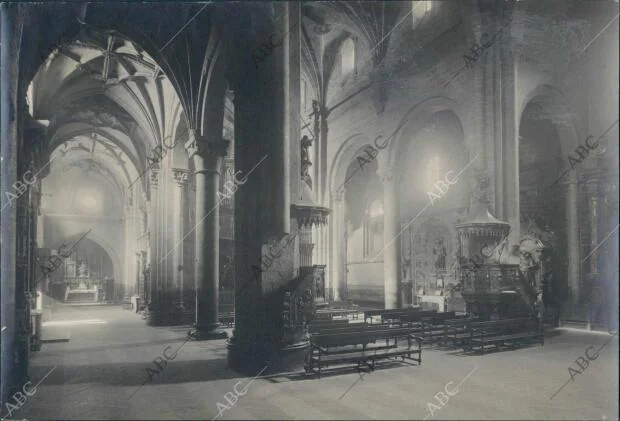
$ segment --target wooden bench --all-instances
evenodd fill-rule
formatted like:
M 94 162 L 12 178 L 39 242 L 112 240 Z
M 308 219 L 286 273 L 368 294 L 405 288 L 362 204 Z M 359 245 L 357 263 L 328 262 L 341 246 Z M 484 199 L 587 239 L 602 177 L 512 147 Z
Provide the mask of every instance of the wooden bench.
M 359 323 L 346 324 L 332 325 L 324 324 L 317 326 L 313 326 L 310 332 L 311 335 L 326 334 L 353 333 L 360 332 L 368 332 L 379 331 L 389 329 L 396 329 L 400 327 L 391 327 L 386 325 Z M 410 333 L 417 333 L 419 329 L 416 325 L 412 327 L 401 327 L 406 330 Z
M 417 336 L 421 337 L 424 342 L 432 343 L 444 337 L 444 330 L 446 322 L 454 320 L 462 320 L 469 316 L 457 316 L 454 311 L 448 312 L 438 313 L 434 311 L 423 311 L 413 314 L 402 316 L 400 320 L 400 325 L 409 327 L 416 328 L 415 332 Z
M 442 342 L 443 346 L 455 348 L 468 341 L 471 336 L 470 324 L 472 323 L 479 322 L 479 318 L 463 317 L 465 318 L 457 318 L 450 320 L 446 320 L 444 323 L 443 341 Z
M 438 339 L 443 338 L 445 321 L 452 320 L 465 317 L 464 316 L 458 317 L 453 310 L 449 312 L 437 313 L 421 318 L 421 324 L 422 324 L 420 333 L 418 334 L 423 340 L 425 342 L 433 343 Z
M 402 317 L 410 315 L 414 315 L 419 313 L 425 311 L 420 308 L 411 308 L 407 309 L 368 310 L 364 311 L 364 321 L 372 323 L 373 317 L 381 316 L 381 323 L 391 323 L 395 321 L 398 322 Z
M 306 373 L 312 372 L 320 377 L 322 367 L 338 364 L 354 363 L 359 367 L 364 364 L 374 371 L 376 360 L 401 357 L 403 361 L 408 358 L 421 364 L 421 339 L 411 333 L 411 329 L 405 328 L 395 328 L 381 327 L 373 329 L 367 327 L 359 330 L 342 333 L 313 334 L 311 338 L 306 359 L 305 369 Z M 376 343 L 385 339 L 385 345 Z M 417 348 L 413 346 L 415 341 Z M 411 356 L 417 354 L 417 358 Z
M 336 319 L 334 320 L 315 320 L 311 322 L 308 326 L 308 330 L 311 334 L 326 330 L 337 328 L 347 327 L 349 324 L 349 319 Z
M 522 318 L 510 319 L 472 323 L 470 324 L 471 334 L 468 349 L 478 348 L 483 356 L 486 346 L 492 345 L 496 348 L 503 346 L 508 346 L 514 349 L 519 344 L 525 341 L 538 340 L 543 346 L 544 342 L 544 334 L 541 323 L 536 319 L 532 317 L 526 317 Z
M 323 309 L 321 310 L 317 310 L 316 315 L 316 319 L 333 319 L 334 316 L 341 316 L 346 318 L 350 315 L 354 319 L 358 319 L 359 311 L 354 309 Z
M 402 326 L 422 326 L 423 320 L 438 314 L 435 310 L 420 310 L 413 312 L 395 313 L 389 314 L 385 320 L 381 319 L 383 323 L 387 323 L 396 324 Z

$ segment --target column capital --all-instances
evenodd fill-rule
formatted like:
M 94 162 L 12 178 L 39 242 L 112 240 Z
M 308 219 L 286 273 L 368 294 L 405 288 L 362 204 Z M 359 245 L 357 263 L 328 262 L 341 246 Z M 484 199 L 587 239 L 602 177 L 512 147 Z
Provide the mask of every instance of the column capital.
M 189 171 L 185 169 L 173 168 L 172 173 L 173 171 L 173 177 L 175 181 L 179 187 L 182 187 L 187 183 L 188 179 Z
M 195 155 L 206 157 L 210 155 L 213 157 L 218 158 L 226 156 L 229 143 L 229 141 L 221 137 L 215 138 L 209 138 L 205 136 L 201 136 L 196 133 L 195 128 L 189 131 L 188 141 L 184 144 L 190 159 Z

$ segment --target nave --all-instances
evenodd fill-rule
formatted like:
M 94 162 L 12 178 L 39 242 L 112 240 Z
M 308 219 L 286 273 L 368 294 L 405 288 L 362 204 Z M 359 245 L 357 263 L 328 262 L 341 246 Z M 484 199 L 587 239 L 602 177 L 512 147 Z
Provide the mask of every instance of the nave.
M 321 418 L 610 418 L 617 417 L 617 355 L 619 263 L 618 2 L 557 0 L 466 1 L 140 2 L 0 3 L 0 262 L 2 327 L 0 389 L 2 415 L 70 419 Z M 356 366 L 375 370 L 357 374 Z

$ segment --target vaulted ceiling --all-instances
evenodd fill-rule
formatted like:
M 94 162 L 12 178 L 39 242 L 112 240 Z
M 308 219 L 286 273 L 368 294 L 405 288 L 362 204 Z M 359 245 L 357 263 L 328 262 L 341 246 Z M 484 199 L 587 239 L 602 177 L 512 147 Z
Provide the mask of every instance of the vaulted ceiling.
M 58 46 L 44 63 L 32 81 L 29 99 L 32 115 L 36 119 L 49 121 L 48 136 L 51 159 L 55 160 L 53 167 L 80 166 L 85 170 L 98 172 L 113 183 L 122 195 L 146 168 L 147 159 L 154 147 L 166 140 L 168 145 L 173 143 L 175 129 L 181 118 L 181 105 L 172 85 L 152 58 L 133 42 L 113 31 L 90 29 L 82 31 L 78 37 L 66 44 Z M 144 187 L 147 180 L 141 180 Z
M 217 25 L 218 20 L 229 22 L 240 9 L 239 5 L 222 3 L 144 4 L 101 5 L 96 3 L 85 3 L 60 16 L 57 8 L 50 7 L 50 16 L 58 16 L 49 32 L 54 35 L 64 26 L 66 34 L 61 42 L 44 40 L 36 47 L 41 53 L 57 43 L 32 80 L 29 100 L 33 117 L 39 120 L 49 120 L 48 134 L 50 153 L 67 161 L 68 151 L 80 152 L 77 156 L 98 162 L 87 167 L 100 171 L 122 189 L 126 189 L 133 174 L 143 174 L 146 168 L 147 159 L 154 147 L 175 136 L 180 128 L 202 130 L 210 125 L 222 124 L 225 112 L 212 112 L 223 101 L 226 87 L 220 78 L 229 62 L 226 47 L 234 46 L 234 40 L 226 39 L 227 32 Z M 370 59 L 370 65 L 380 62 L 386 54 L 392 28 L 405 18 L 411 7 L 411 2 L 309 2 L 302 5 L 302 39 L 304 67 L 314 85 L 317 100 L 323 100 L 340 45 L 349 37 L 357 37 Z M 271 6 L 249 4 L 243 4 L 243 13 L 258 16 L 271 16 Z M 247 16 L 238 15 L 240 30 Z M 146 191 L 146 179 L 141 183 Z

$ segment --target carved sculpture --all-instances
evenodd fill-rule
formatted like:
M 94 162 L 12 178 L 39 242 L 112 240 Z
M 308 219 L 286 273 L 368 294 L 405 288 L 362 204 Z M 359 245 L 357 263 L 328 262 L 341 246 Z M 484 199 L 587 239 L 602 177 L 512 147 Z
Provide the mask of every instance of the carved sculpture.
M 325 298 L 324 279 L 324 273 L 322 272 L 317 271 L 315 275 L 315 285 L 316 299 L 323 300 L 324 302 Z
M 309 174 L 309 167 L 313 165 L 310 159 L 309 148 L 312 144 L 312 140 L 309 139 L 308 136 L 304 135 L 301 140 L 301 176 L 302 180 L 306 182 L 310 186 L 312 186 L 312 180 Z
M 474 188 L 472 192 L 472 199 L 473 203 L 487 204 L 490 202 L 489 197 L 489 191 L 491 183 L 491 179 L 487 172 L 483 169 L 473 169 L 475 180 Z

